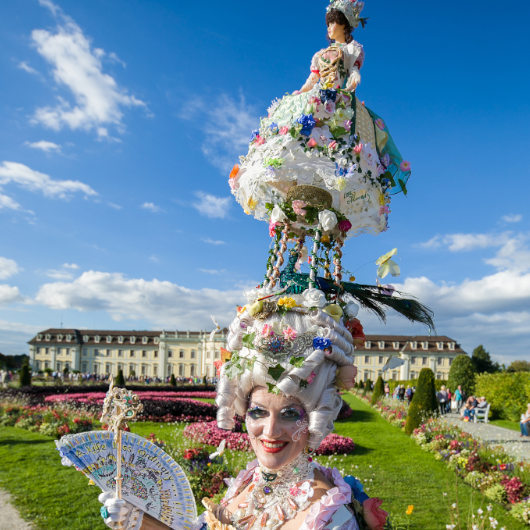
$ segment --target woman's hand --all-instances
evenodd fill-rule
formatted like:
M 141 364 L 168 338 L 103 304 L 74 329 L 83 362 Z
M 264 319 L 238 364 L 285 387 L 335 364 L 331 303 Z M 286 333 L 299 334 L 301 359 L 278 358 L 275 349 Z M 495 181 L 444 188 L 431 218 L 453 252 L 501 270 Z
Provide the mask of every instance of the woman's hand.
M 119 528 L 120 523 L 123 530 L 139 530 L 142 525 L 143 512 L 133 506 L 133 505 L 122 499 L 118 499 L 114 497 L 114 492 L 105 492 L 99 495 L 98 500 L 104 505 L 101 509 L 101 514 L 106 525 L 110 528 L 114 529 Z

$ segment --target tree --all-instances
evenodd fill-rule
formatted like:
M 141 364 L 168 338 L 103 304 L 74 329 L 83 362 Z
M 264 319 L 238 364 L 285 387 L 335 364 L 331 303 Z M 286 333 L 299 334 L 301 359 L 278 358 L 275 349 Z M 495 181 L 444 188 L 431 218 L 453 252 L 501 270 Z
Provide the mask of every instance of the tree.
M 498 363 L 494 363 L 491 359 L 489 352 L 485 349 L 483 345 L 478 345 L 473 351 L 471 359 L 475 367 L 475 369 L 478 374 L 483 373 L 494 373 L 500 370 Z
M 125 381 L 122 368 L 121 370 L 120 368 L 118 371 L 118 374 L 115 381 L 115 385 L 118 386 L 125 386 Z
M 173 373 L 172 372 L 170 379 L 170 385 L 174 387 L 178 386 L 177 385 L 175 377 Z
M 467 355 L 463 354 L 457 356 L 453 361 L 451 365 L 448 382 L 448 387 L 454 392 L 460 384 L 462 389 L 468 396 L 473 394 L 474 390 L 476 369 L 473 362 Z
M 24 361 L 20 370 L 20 374 L 19 383 L 20 387 L 29 386 L 31 385 L 31 374 L 29 365 L 27 361 Z
M 512 362 L 509 366 L 507 370 L 509 372 L 529 372 L 530 370 L 530 362 L 522 360 L 517 360 Z
M 370 379 L 367 379 L 365 383 L 364 384 L 363 395 L 367 395 L 365 394 L 369 391 L 371 391 L 371 387 L 372 383 Z
M 359 383 L 359 384 L 358 388 L 361 389 L 363 389 L 365 385 L 364 384 L 362 380 Z
M 69 372 L 69 368 L 70 367 L 66 366 L 65 367 L 63 370 L 63 374 L 65 377 L 68 376 Z
M 374 405 L 383 397 L 384 397 L 384 383 L 382 377 L 383 376 L 379 376 L 375 384 L 373 393 L 372 395 L 371 404 Z
M 408 434 L 412 434 L 414 430 L 420 426 L 423 421 L 434 414 L 438 409 L 438 402 L 436 397 L 435 384 L 435 379 L 433 371 L 428 368 L 423 368 L 420 373 L 415 393 L 408 409 L 405 430 Z

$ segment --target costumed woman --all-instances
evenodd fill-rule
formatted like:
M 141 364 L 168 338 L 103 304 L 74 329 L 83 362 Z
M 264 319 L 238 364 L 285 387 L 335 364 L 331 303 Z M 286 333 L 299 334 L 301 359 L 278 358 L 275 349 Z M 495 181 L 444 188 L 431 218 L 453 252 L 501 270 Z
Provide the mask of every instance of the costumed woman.
M 379 506 L 382 501 L 368 498 L 362 491 L 362 486 L 350 476 L 348 484 L 336 469 L 323 467 L 315 462 L 311 455 L 330 431 L 343 403 L 337 388 L 352 388 L 356 372 L 352 357 L 354 351 L 353 338 L 344 323 L 357 315 L 358 305 L 351 303 L 345 307 L 345 314 L 339 318 L 338 305 L 330 309 L 323 292 L 313 289 L 310 294 L 274 297 L 245 306 L 231 324 L 226 345 L 233 355 L 222 367 L 216 402 L 219 407 L 217 421 L 219 427 L 229 429 L 233 427 L 235 414 L 244 416 L 253 451 L 257 457 L 231 483 L 223 500 L 217 506 L 207 499 L 202 502 L 207 509 L 194 529 L 227 530 L 277 530 L 312 530 L 335 529 L 339 530 L 382 529 L 387 515 Z M 109 494 L 102 494 L 100 498 L 111 515 L 106 521 L 111 528 L 116 521 L 126 522 L 133 507 L 124 501 L 112 499 Z M 145 530 L 170 528 L 155 519 L 144 517 L 140 529 Z M 257 294 L 252 292 L 248 294 L 251 299 Z

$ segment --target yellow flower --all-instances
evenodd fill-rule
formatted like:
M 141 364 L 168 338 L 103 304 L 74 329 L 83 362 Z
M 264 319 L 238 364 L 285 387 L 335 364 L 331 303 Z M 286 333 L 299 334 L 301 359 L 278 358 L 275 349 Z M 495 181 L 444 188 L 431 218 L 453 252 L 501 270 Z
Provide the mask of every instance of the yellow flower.
M 320 240 L 322 243 L 326 243 L 326 244 L 330 242 L 330 238 L 329 235 L 323 235 Z
M 258 201 L 257 199 L 253 199 L 253 197 L 250 197 L 247 202 L 247 208 L 244 209 L 245 212 L 248 216 L 253 211 L 258 203 Z
M 278 306 L 282 306 L 285 308 L 290 309 L 295 307 L 299 307 L 295 300 L 291 297 L 283 297 L 278 300 L 277 303 Z
M 89 486 L 94 486 L 95 484 L 95 483 L 91 478 L 88 483 Z
M 355 282 L 356 278 L 354 276 L 350 276 L 349 279 L 350 282 Z
M 397 248 L 394 248 L 393 250 L 382 256 L 376 261 L 376 265 L 379 265 L 377 273 L 380 278 L 384 278 L 389 272 L 392 276 L 396 277 L 400 275 L 400 269 L 397 263 L 396 263 L 390 258 L 397 253 Z
M 406 513 L 406 514 L 410 516 L 412 513 L 414 509 L 414 506 L 413 505 L 409 505 L 407 510 Z
M 385 198 L 383 194 L 380 194 L 378 200 L 379 204 L 382 206 L 386 205 L 385 204 Z

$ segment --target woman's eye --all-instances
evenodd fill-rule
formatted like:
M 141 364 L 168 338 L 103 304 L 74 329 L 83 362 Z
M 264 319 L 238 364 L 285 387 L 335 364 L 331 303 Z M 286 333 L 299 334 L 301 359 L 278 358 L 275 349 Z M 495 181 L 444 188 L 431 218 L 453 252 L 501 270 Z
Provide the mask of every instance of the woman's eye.
M 247 413 L 251 418 L 255 420 L 258 419 L 265 417 L 269 414 L 266 410 L 258 408 L 248 409 Z
M 294 409 L 289 409 L 287 410 L 282 412 L 282 416 L 286 419 L 291 420 L 298 420 L 301 416 L 302 415 L 298 410 Z

